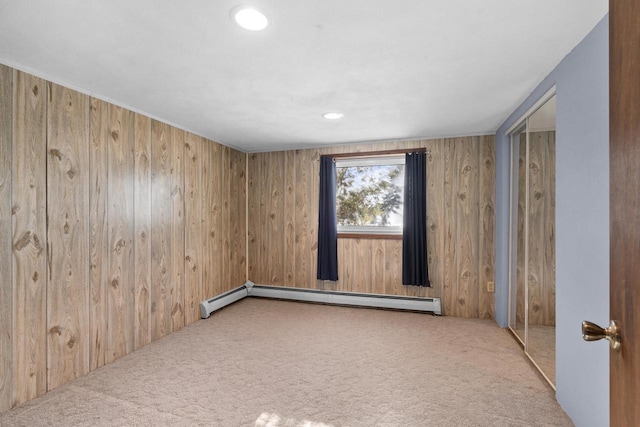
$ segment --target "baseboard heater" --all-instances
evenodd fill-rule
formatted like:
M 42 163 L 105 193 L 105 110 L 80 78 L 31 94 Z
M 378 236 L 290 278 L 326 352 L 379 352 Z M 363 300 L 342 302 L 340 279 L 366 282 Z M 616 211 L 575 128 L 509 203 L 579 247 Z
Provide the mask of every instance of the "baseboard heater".
M 201 302 L 200 307 L 201 318 L 205 319 L 209 317 L 211 313 L 244 298 L 248 296 L 248 290 L 247 283 L 237 288 L 212 298 Z
M 200 306 L 202 318 L 207 318 L 213 312 L 246 296 L 255 297 L 299 301 L 351 306 L 370 307 L 426 312 L 442 315 L 440 298 L 423 298 L 347 292 L 341 292 L 324 290 L 258 285 L 250 281 L 240 287 L 219 296 L 202 302 Z

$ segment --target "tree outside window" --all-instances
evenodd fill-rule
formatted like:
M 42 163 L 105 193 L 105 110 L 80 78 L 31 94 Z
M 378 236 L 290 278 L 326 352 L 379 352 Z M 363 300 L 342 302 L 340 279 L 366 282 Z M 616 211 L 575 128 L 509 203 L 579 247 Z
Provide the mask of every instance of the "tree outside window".
M 336 208 L 338 231 L 350 233 L 397 234 L 402 234 L 404 179 L 404 156 L 382 156 L 378 157 L 351 158 L 336 160 Z

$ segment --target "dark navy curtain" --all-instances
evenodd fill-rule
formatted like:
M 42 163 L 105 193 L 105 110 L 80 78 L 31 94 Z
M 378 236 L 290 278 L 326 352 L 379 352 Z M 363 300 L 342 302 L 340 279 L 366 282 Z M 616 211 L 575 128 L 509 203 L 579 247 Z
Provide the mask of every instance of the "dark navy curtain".
M 318 244 L 317 275 L 317 280 L 325 280 L 338 281 L 337 244 L 336 192 L 336 171 L 334 158 L 322 156 L 320 160 L 319 212 Z
M 403 233 L 403 263 L 402 268 L 404 285 L 430 286 L 427 262 L 426 217 L 426 152 L 421 152 L 406 153 L 405 167 Z

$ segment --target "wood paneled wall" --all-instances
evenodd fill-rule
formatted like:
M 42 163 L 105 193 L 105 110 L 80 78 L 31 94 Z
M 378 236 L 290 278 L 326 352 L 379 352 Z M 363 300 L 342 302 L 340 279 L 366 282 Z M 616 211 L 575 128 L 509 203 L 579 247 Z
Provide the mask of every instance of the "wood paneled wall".
M 248 166 L 249 240 L 249 279 L 259 284 L 442 298 L 444 314 L 467 317 L 494 318 L 494 294 L 487 292 L 487 282 L 494 280 L 494 237 L 495 151 L 493 135 L 447 139 L 391 142 L 376 144 L 364 144 L 316 149 L 250 154 Z M 401 260 L 402 242 L 398 240 L 360 239 L 338 239 L 339 281 L 316 281 L 318 204 L 319 158 L 323 154 L 385 150 L 425 146 L 429 153 L 427 169 L 428 261 L 432 288 L 402 286 L 401 281 Z
M 17 347 L 13 343 L 15 332 L 13 326 L 13 298 L 12 279 L 13 275 L 12 260 L 12 220 L 11 211 L 12 165 L 13 155 L 12 151 L 13 129 L 12 123 L 13 119 L 13 71 L 9 68 L 0 64 L 0 277 L 4 278 L 0 283 L 0 411 L 10 407 L 15 392 L 13 375 L 14 359 L 14 351 Z
M 555 257 L 555 131 L 529 133 L 529 162 L 526 168 L 526 134 L 522 135 L 519 148 L 518 207 L 517 273 L 516 319 L 518 323 L 524 323 L 525 299 L 525 283 L 528 285 L 528 319 L 530 325 L 554 326 L 556 301 Z M 524 256 L 525 242 L 525 215 L 528 215 L 529 224 L 528 243 L 528 263 Z M 526 194 L 526 173 L 529 173 L 529 212 L 525 210 Z M 528 278 L 525 282 L 524 271 L 526 261 L 528 268 Z
M 246 154 L 237 151 L 144 116 L 16 70 L 0 65 L 0 276 L 6 280 L 0 281 L 0 412 L 34 398 L 199 319 L 199 302 L 245 283 L 246 279 Z

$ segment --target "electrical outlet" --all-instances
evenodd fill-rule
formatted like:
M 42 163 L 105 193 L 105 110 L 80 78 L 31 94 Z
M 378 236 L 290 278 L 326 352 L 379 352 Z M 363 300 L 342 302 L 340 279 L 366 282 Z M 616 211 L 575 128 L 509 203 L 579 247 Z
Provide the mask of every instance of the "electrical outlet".
M 494 287 L 494 282 L 492 281 L 488 282 L 487 283 L 487 292 L 494 292 L 495 288 Z

